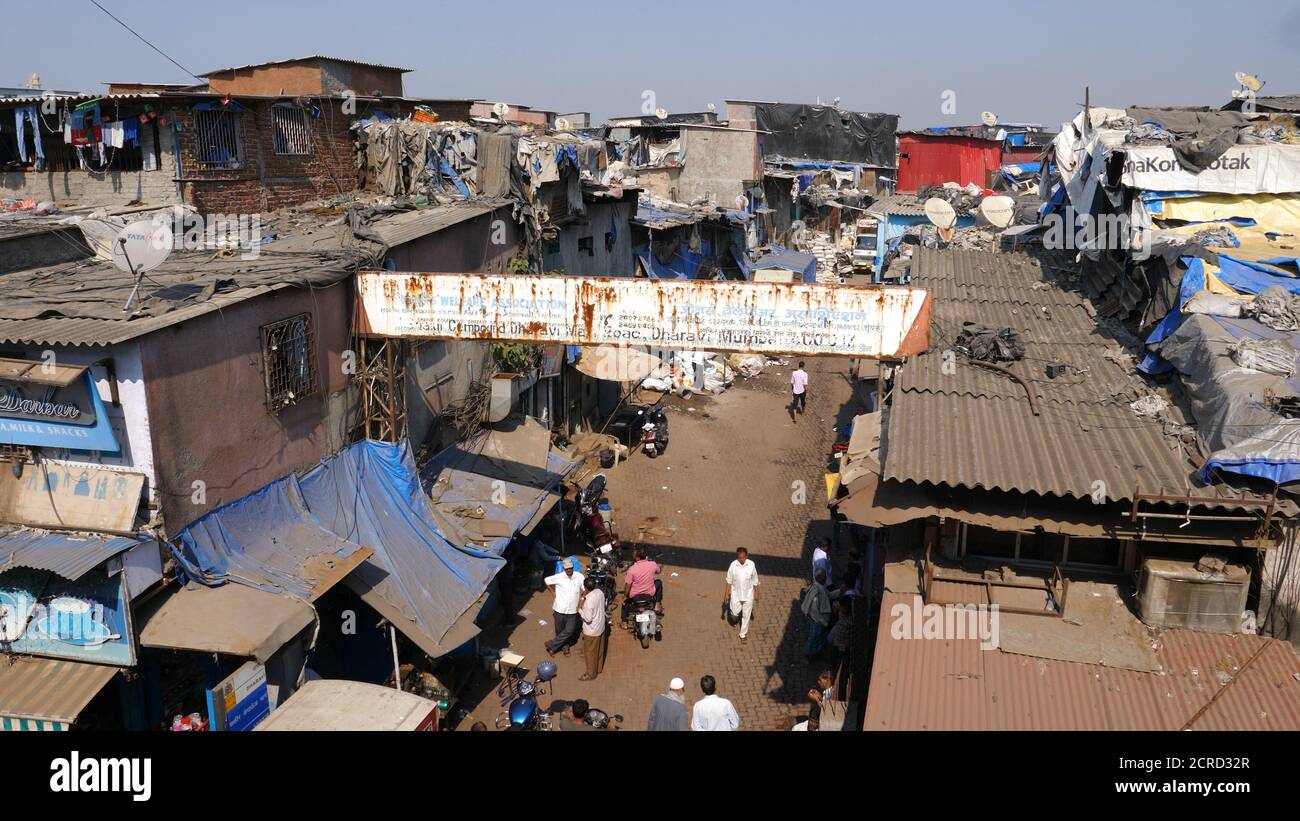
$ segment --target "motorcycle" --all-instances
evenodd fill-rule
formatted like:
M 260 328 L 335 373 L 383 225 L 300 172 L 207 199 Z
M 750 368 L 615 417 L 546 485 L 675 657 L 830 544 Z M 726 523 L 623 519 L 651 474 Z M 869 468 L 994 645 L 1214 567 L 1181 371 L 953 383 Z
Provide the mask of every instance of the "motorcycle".
M 498 689 L 498 696 L 502 699 L 501 705 L 508 708 L 498 716 L 495 723 L 498 730 L 525 731 L 542 731 L 552 729 L 550 714 L 541 710 L 537 699 L 547 692 L 540 685 L 553 679 L 558 673 L 556 664 L 550 660 L 539 663 L 535 680 L 530 682 L 525 676 L 514 669 Z
M 575 528 L 585 543 L 591 559 L 586 575 L 594 579 L 604 592 L 607 604 L 612 606 L 617 587 L 617 575 L 623 563 L 621 543 L 611 527 L 612 521 L 605 514 L 608 504 L 604 494 L 606 479 L 603 474 L 598 474 L 578 493 Z
M 639 417 L 645 419 L 641 426 L 642 432 L 642 449 L 649 457 L 653 458 L 665 452 L 668 442 L 668 427 L 667 418 L 661 400 L 649 408 L 638 411 Z

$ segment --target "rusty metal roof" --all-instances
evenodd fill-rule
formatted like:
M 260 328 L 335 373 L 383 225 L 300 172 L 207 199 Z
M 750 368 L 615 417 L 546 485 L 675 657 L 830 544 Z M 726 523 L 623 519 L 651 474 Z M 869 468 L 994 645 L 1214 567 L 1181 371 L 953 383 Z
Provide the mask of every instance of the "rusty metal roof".
M 78 534 L 23 528 L 1 528 L 0 533 L 0 573 L 18 567 L 46 570 L 75 581 L 97 566 L 140 543 L 140 539 L 99 534 Z
M 223 68 L 202 73 L 195 76 L 202 77 L 208 77 L 226 72 L 316 60 L 345 63 L 408 73 L 414 71 L 414 69 L 363 61 L 347 58 L 339 58 L 316 54 L 298 57 Z
M 1287 642 L 1257 636 L 1216 634 L 1174 629 L 1158 631 L 1155 655 L 1161 670 L 1153 673 L 1012 654 L 997 649 L 981 650 L 979 638 L 949 640 L 893 638 L 889 614 L 895 605 L 912 605 L 914 594 L 886 593 L 883 602 L 863 728 L 870 730 L 1179 730 L 1191 723 L 1191 730 L 1300 730 L 1300 661 Z
M 79 662 L 23 656 L 0 657 L 0 730 L 65 730 L 117 672 L 119 668 Z
M 868 213 L 885 215 L 902 216 L 925 216 L 924 203 L 914 195 L 906 194 L 895 194 L 880 199 L 870 205 L 867 209 Z
M 469 201 L 457 202 L 435 207 L 414 210 L 376 220 L 370 225 L 389 247 L 397 246 L 492 212 L 496 209 L 510 207 L 513 201 L 507 199 L 480 199 Z
M 1137 416 L 1127 405 L 1150 390 L 1132 370 L 1124 342 L 1098 326 L 1084 297 L 1059 285 L 1027 254 L 920 248 L 913 262 L 913 285 L 933 290 L 934 304 L 930 351 L 904 363 L 896 380 L 883 448 L 883 479 L 930 485 L 997 490 L 1091 500 L 1100 482 L 1107 501 L 1128 501 L 1139 486 L 1147 493 L 1191 494 L 1217 506 L 1240 495 L 1201 486 L 1195 476 L 1202 460 L 1194 445 L 1166 432 L 1162 421 Z M 1026 385 L 959 357 L 945 357 L 965 321 L 1015 329 L 1026 343 L 1026 357 L 1006 366 L 1034 390 L 1032 404 Z M 1047 376 L 1047 364 L 1065 362 L 1077 369 L 1053 380 Z M 1170 406 L 1169 421 L 1180 425 L 1187 420 L 1176 406 Z

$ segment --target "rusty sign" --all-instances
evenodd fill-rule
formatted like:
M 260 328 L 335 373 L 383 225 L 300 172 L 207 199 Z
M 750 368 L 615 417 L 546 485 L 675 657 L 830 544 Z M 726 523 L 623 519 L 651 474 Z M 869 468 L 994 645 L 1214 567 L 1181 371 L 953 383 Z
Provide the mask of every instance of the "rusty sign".
M 37 464 L 26 464 L 20 476 L 7 469 L 0 473 L 0 521 L 44 528 L 67 529 L 120 533 L 132 533 L 146 477 L 136 472 L 103 468 L 93 465 L 47 460 Z
M 663 280 L 553 276 L 416 273 L 368 271 L 358 274 L 359 330 L 362 335 L 386 337 L 485 339 L 593 345 L 613 344 L 746 352 L 898 358 L 926 350 L 929 344 L 930 302 L 927 290 L 906 287 L 813 285 L 722 281 Z

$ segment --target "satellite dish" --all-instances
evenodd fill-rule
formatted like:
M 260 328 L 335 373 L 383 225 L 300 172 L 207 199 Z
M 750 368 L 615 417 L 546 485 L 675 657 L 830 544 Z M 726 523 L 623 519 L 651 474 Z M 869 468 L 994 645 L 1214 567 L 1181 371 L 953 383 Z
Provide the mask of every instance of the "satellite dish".
M 559 130 L 569 130 L 572 124 L 565 118 L 556 118 L 555 127 Z
M 925 213 L 930 222 L 940 229 L 951 229 L 956 224 L 956 213 L 951 204 L 940 198 L 935 197 L 927 199 L 924 205 Z
M 656 117 L 661 120 L 665 119 L 668 115 L 668 112 L 663 108 L 661 107 L 656 109 L 655 114 Z
M 1257 92 L 1262 88 L 1263 82 L 1255 75 L 1244 72 L 1236 72 L 1234 76 L 1238 83 L 1244 87 L 1252 91 Z
M 1009 196 L 990 196 L 983 199 L 980 205 L 981 214 L 995 227 L 1004 228 L 1010 225 L 1014 218 L 1014 211 L 1015 201 Z
M 735 206 L 737 210 L 748 210 L 749 202 L 748 198 L 743 194 L 737 196 L 734 201 Z
M 502 102 L 493 103 L 492 110 L 498 119 L 505 120 L 509 112 L 509 106 Z
M 173 233 L 171 224 L 165 221 L 143 220 L 129 224 L 120 231 L 112 247 L 112 260 L 116 267 L 124 272 L 136 274 L 156 268 L 167 258 L 173 249 Z
M 714 103 L 710 102 L 707 106 L 707 110 L 711 112 L 716 112 L 716 106 Z
M 994 112 L 988 111 L 984 111 L 981 115 L 981 119 L 984 125 L 992 127 L 998 124 L 998 117 Z

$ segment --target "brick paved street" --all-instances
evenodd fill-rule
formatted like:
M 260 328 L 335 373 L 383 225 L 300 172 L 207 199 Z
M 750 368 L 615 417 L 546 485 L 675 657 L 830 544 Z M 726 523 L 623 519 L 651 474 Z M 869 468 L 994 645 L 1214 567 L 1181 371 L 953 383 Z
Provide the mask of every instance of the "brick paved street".
M 640 541 L 662 555 L 666 615 L 663 640 L 645 649 L 616 625 L 611 635 L 606 671 L 594 682 L 577 681 L 584 666 L 576 646 L 570 657 L 556 656 L 560 669 L 551 694 L 543 700 L 585 698 L 595 707 L 626 716 L 625 728 L 643 730 L 651 702 L 674 675 L 686 679 L 688 704 L 699 698 L 698 679 L 706 673 L 716 676 L 720 693 L 734 701 L 744 729 L 772 729 L 789 716 L 807 712 L 805 695 L 817 676 L 801 656 L 807 626 L 798 606 L 816 538 L 830 535 L 824 480 L 826 459 L 835 436 L 832 427 L 865 410 L 847 380 L 847 359 L 808 360 L 810 383 L 807 413 L 794 425 L 787 410 L 789 373 L 795 362 L 770 368 L 749 382 L 739 381 L 721 397 L 674 401 L 670 409 L 670 444 L 664 456 L 651 460 L 639 451 L 607 473 L 616 528 L 626 545 Z M 720 616 L 725 571 L 739 546 L 748 547 L 761 577 L 761 596 L 746 643 Z M 525 656 L 530 669 L 546 656 L 541 642 L 553 635 L 550 592 L 535 593 L 525 607 L 530 614 L 504 638 L 502 628 L 487 631 L 484 644 L 508 645 Z M 491 696 L 475 707 L 462 729 L 478 718 L 491 726 L 501 707 Z M 806 503 L 796 505 L 797 482 L 805 482 Z

